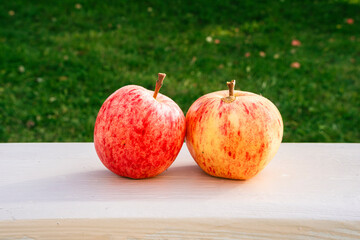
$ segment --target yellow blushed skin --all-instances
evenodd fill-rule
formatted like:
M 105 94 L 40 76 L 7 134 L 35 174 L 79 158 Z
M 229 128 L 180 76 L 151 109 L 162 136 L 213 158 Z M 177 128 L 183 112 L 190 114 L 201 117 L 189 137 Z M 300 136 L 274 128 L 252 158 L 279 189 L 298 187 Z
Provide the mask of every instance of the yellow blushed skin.
M 187 130 L 186 137 L 186 144 L 192 156 L 200 167 L 207 173 L 213 176 L 234 179 L 248 179 L 254 176 L 264 168 L 275 155 L 280 145 L 283 135 L 283 122 L 280 113 L 274 104 L 264 97 L 249 92 L 239 91 L 234 91 L 235 100 L 231 102 L 226 102 L 221 99 L 229 95 L 229 91 L 218 91 L 203 96 L 194 102 L 188 111 L 186 117 Z

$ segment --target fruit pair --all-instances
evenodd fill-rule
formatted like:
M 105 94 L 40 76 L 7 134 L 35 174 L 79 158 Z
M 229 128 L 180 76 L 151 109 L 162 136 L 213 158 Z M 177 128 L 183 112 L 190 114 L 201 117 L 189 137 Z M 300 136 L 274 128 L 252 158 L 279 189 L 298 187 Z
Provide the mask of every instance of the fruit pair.
M 121 176 L 137 179 L 156 176 L 166 170 L 176 158 L 183 144 L 185 137 L 187 146 L 193 158 L 204 171 L 212 176 L 235 179 L 250 179 L 266 166 L 276 153 L 281 143 L 283 132 L 283 124 L 281 116 L 274 104 L 264 97 L 249 92 L 239 91 L 234 91 L 235 81 L 228 82 L 229 91 L 220 91 L 207 94 L 195 101 L 188 111 L 185 119 L 183 112 L 173 100 L 159 93 L 165 74 L 160 73 L 154 92 L 139 86 L 133 85 L 122 87 L 106 99 L 99 112 L 96 120 L 94 134 L 94 143 L 97 154 L 104 165 L 113 172 Z

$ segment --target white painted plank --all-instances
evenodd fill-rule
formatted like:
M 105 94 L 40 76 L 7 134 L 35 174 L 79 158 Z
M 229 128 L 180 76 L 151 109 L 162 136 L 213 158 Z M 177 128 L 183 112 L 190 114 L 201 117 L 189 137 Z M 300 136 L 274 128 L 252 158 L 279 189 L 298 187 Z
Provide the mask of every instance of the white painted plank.
M 343 239 L 360 239 L 360 144 L 282 144 L 278 153 L 272 161 L 259 175 L 247 181 L 240 181 L 221 179 L 208 176 L 195 164 L 188 152 L 185 145 L 173 165 L 165 172 L 158 177 L 142 180 L 134 180 L 118 177 L 107 170 L 98 159 L 92 143 L 28 143 L 26 144 L 0 144 L 0 238 L 25 236 L 28 230 L 40 238 L 45 239 L 47 235 L 61 230 L 64 234 L 76 231 L 89 234 L 87 239 L 96 238 L 96 233 L 110 234 L 112 232 L 129 236 L 129 232 L 137 229 L 141 236 L 159 231 L 169 230 L 184 234 L 193 228 L 195 232 L 205 230 L 218 236 L 227 237 L 219 233 L 238 234 L 248 237 L 253 232 L 258 234 L 253 238 L 260 239 L 262 230 L 264 234 L 283 234 L 294 239 L 303 233 L 324 236 L 337 236 Z M 143 221 L 147 227 L 137 225 L 129 220 Z M 174 238 L 184 238 L 185 235 L 174 234 Z M 98 228 L 103 224 L 104 233 Z M 70 221 L 76 229 L 67 225 Z M 56 225 L 60 220 L 64 225 Z M 278 229 L 271 223 L 277 223 Z M 113 230 L 119 224 L 123 226 Z M 206 239 L 212 236 L 204 235 Z M 37 234 L 42 231 L 45 235 Z

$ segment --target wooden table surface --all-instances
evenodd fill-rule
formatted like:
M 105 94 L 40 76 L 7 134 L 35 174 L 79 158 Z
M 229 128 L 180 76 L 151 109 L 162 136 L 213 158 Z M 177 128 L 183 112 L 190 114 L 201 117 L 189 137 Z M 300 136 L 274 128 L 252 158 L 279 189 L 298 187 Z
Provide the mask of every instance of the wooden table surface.
M 155 178 L 140 180 L 133 180 L 116 176 L 105 168 L 97 157 L 92 143 L 12 143 L 0 145 L 0 239 L 207 239 L 235 239 L 239 238 L 254 239 L 360 239 L 360 144 L 283 143 L 275 157 L 265 169 L 252 179 L 245 181 L 229 180 L 216 178 L 206 175 L 195 163 L 184 145 L 178 157 L 169 169 Z

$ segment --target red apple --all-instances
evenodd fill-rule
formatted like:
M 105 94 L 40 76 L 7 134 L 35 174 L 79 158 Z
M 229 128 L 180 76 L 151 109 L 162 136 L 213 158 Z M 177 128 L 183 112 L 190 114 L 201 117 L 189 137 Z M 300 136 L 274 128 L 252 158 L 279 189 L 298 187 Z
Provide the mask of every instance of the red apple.
M 253 93 L 242 91 L 234 91 L 235 81 L 233 80 L 230 84 L 228 81 L 229 91 L 221 91 L 210 93 L 201 97 L 194 102 L 188 111 L 186 117 L 187 130 L 186 139 L 187 146 L 192 156 L 200 167 L 207 173 L 213 176 L 234 179 L 248 179 L 254 176 L 264 168 L 275 155 L 281 143 L 283 134 L 283 125 L 282 118 L 279 111 L 273 103 L 267 99 L 259 95 Z
M 185 117 L 181 109 L 173 100 L 166 96 L 158 93 L 161 87 L 165 74 L 159 73 L 159 80 L 157 81 L 155 91 L 148 90 L 140 86 L 132 85 L 125 86 L 119 89 L 106 99 L 99 112 L 96 120 L 94 132 L 94 143 L 97 154 L 104 165 L 113 172 L 121 176 L 137 179 L 156 176 L 164 171 L 172 164 L 179 152 L 183 144 L 186 130 Z

